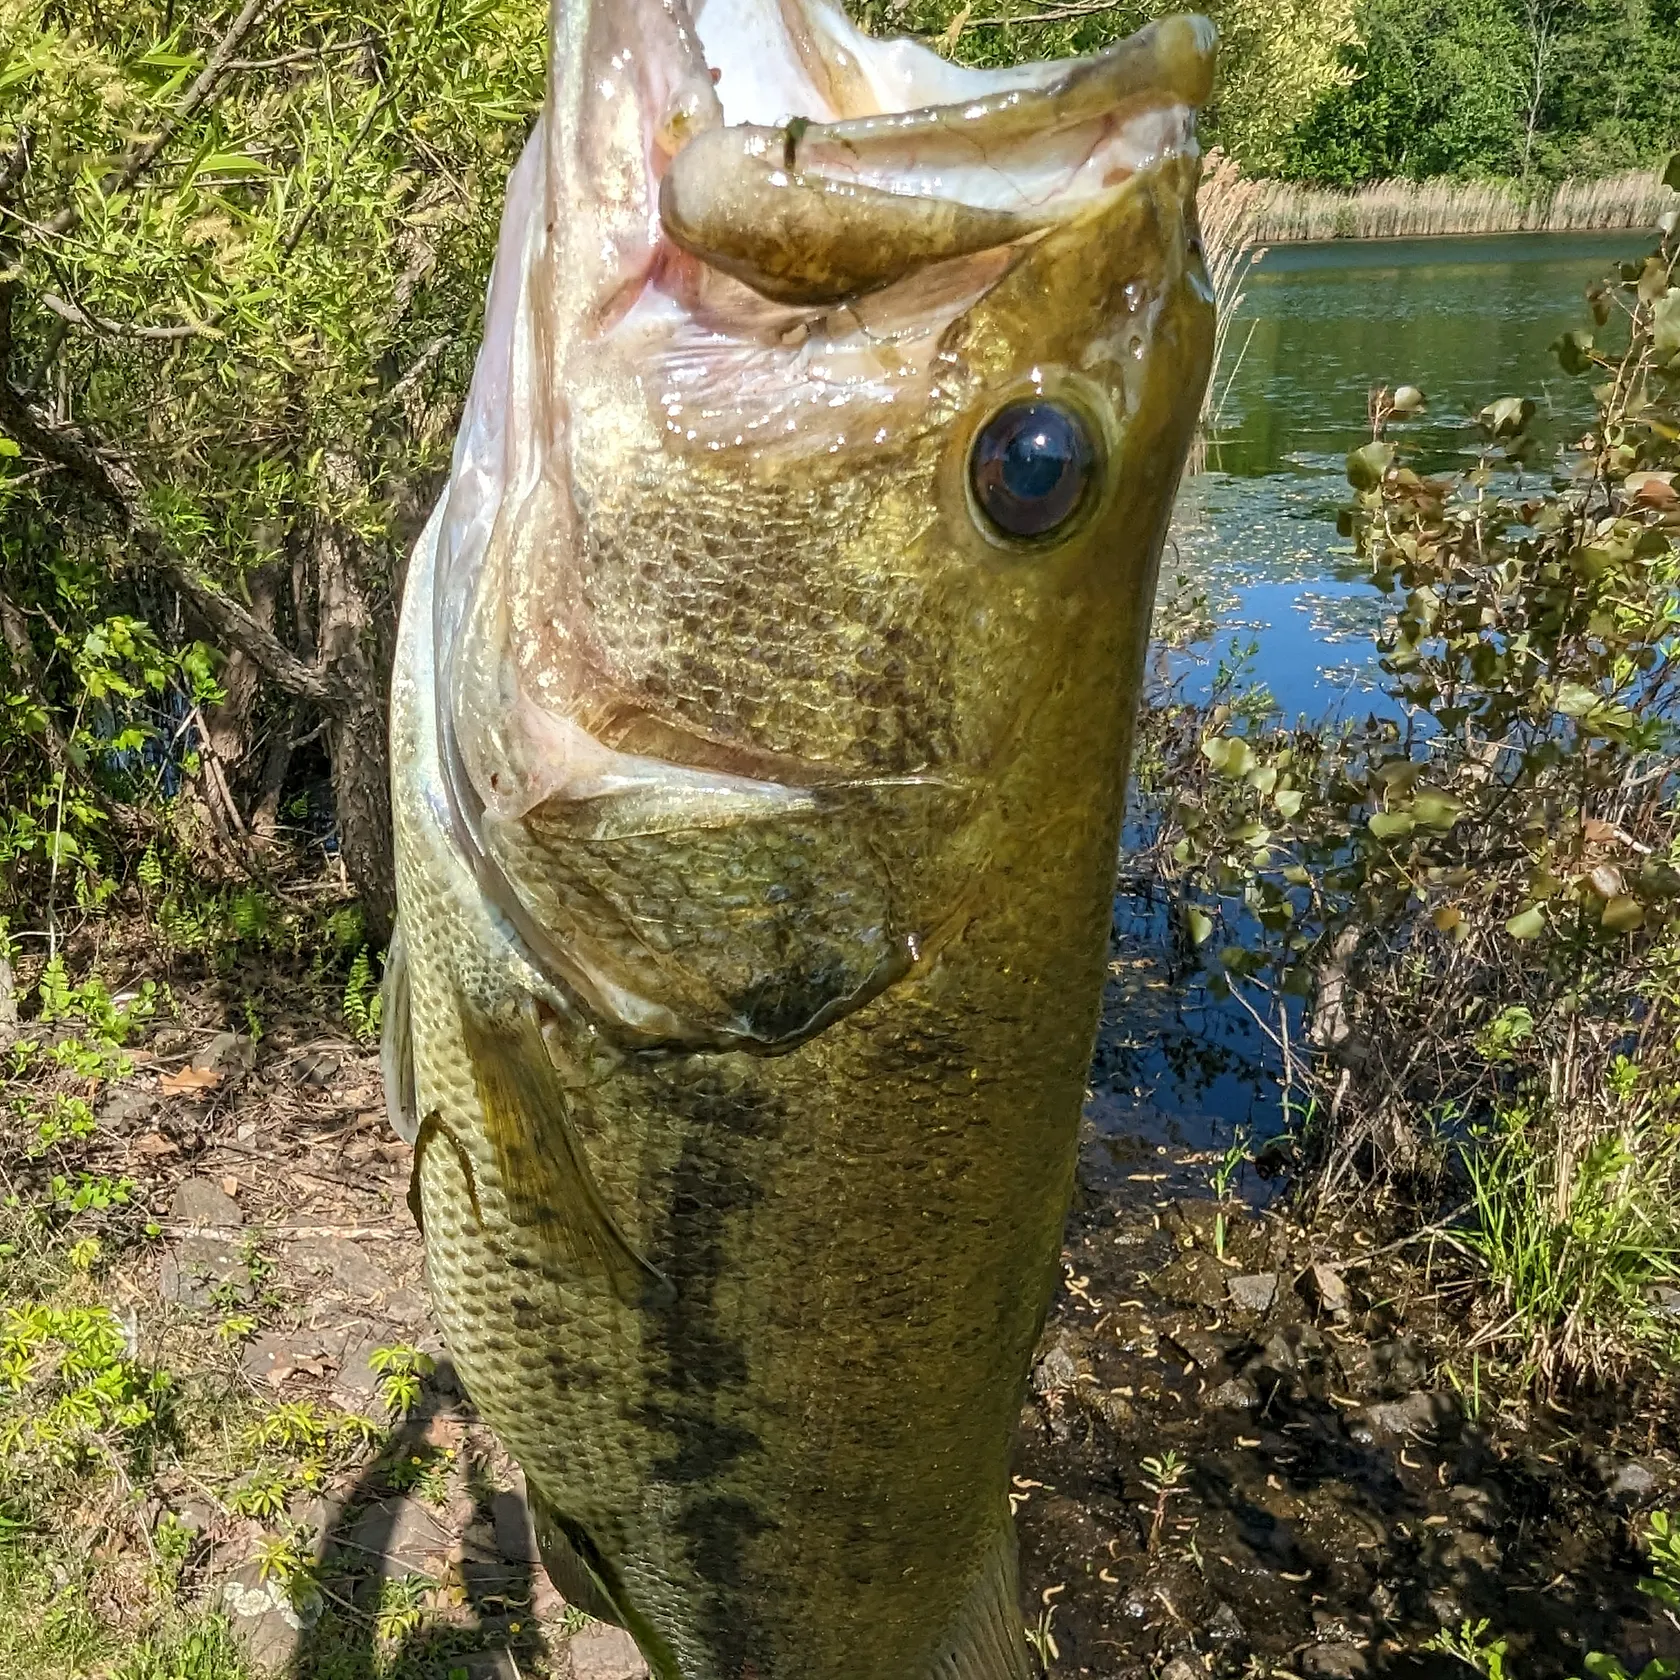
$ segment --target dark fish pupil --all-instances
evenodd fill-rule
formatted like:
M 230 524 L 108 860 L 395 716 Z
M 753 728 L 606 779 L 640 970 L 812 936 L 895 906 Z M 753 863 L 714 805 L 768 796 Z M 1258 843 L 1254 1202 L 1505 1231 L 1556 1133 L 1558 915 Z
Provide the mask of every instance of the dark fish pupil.
M 1021 537 L 1045 537 L 1067 521 L 1080 505 L 1092 473 L 1093 451 L 1086 430 L 1076 415 L 1049 402 L 1017 403 L 1004 408 L 983 427 L 975 443 L 971 467 L 974 490 L 984 512 L 1004 534 Z

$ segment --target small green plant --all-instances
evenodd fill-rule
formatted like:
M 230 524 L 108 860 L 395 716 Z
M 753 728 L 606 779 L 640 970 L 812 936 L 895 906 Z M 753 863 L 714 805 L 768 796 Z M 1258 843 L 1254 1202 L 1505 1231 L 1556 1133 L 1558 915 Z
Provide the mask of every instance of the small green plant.
M 434 1370 L 434 1362 L 429 1355 L 403 1343 L 375 1348 L 369 1358 L 370 1367 L 378 1375 L 380 1399 L 392 1417 L 404 1417 L 418 1403 L 424 1378 Z
M 304 1544 L 300 1533 L 292 1532 L 264 1536 L 259 1543 L 257 1557 L 260 1578 L 274 1583 L 285 1595 L 294 1610 L 303 1616 L 312 1618 L 320 1613 L 322 1601 L 318 1562 Z
M 1027 1626 L 1024 1630 L 1027 1642 L 1037 1657 L 1041 1667 L 1047 1675 L 1051 1672 L 1052 1664 L 1060 1659 L 1060 1650 L 1053 1631 L 1053 1622 L 1057 1607 L 1053 1599 L 1062 1589 L 1057 1586 L 1045 1590 L 1042 1596 L 1042 1606 L 1036 1624 Z
M 387 1580 L 382 1585 L 379 1601 L 375 1613 L 375 1631 L 380 1640 L 389 1643 L 402 1639 L 419 1628 L 426 1618 L 426 1598 L 436 1590 L 437 1583 L 425 1575 L 411 1574 L 403 1578 Z
M 351 962 L 342 997 L 342 1007 L 346 1024 L 359 1042 L 369 1043 L 378 1038 L 382 1019 L 382 998 L 367 947 L 362 946 Z
M 1152 1555 L 1157 1548 L 1170 1501 L 1184 1490 L 1182 1485 L 1189 1471 L 1189 1464 L 1175 1451 L 1170 1450 L 1158 1457 L 1145 1457 L 1141 1462 L 1145 1486 L 1155 1498 L 1146 1548 Z
M 216 1337 L 225 1345 L 234 1345 L 249 1339 L 255 1332 L 259 1321 L 250 1313 L 229 1313 L 221 1319 L 216 1328 Z
M 1227 1220 L 1223 1205 L 1230 1199 L 1233 1188 L 1243 1167 L 1249 1160 L 1249 1134 L 1245 1127 L 1236 1126 L 1230 1142 L 1209 1178 L 1209 1184 L 1220 1207 L 1215 1216 L 1214 1238 L 1216 1255 L 1223 1261 L 1228 1233 Z
M 1485 1619 L 1473 1624 L 1466 1618 L 1457 1630 L 1444 1628 L 1426 1643 L 1422 1649 L 1454 1657 L 1488 1680 L 1507 1680 L 1504 1660 L 1508 1647 L 1508 1640 L 1488 1638 L 1489 1621 Z
M 285 1511 L 289 1494 L 289 1481 L 285 1474 L 271 1465 L 261 1465 L 247 1472 L 244 1478 L 228 1495 L 227 1502 L 229 1509 L 238 1515 L 264 1520 L 275 1518 Z
M 422 1445 L 420 1449 L 393 1461 L 385 1473 L 385 1480 L 393 1491 L 416 1494 L 429 1503 L 440 1506 L 448 1502 L 450 1487 L 450 1474 L 456 1458 L 455 1451 L 431 1445 Z
M 1669 1512 L 1659 1510 L 1651 1514 L 1648 1520 L 1646 1535 L 1652 1566 L 1652 1575 L 1640 1581 L 1639 1589 L 1658 1602 L 1673 1618 L 1680 1615 L 1680 1529 Z

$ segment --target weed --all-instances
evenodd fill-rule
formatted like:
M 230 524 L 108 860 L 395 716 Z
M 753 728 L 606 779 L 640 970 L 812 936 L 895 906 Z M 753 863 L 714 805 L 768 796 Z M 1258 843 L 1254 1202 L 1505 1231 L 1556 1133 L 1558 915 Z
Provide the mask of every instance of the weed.
M 215 1334 L 224 1345 L 232 1345 L 246 1340 L 255 1333 L 258 1321 L 253 1315 L 246 1313 L 229 1313 L 221 1319 L 217 1326 Z
M 385 1472 L 385 1481 L 394 1492 L 414 1493 L 431 1504 L 442 1506 L 448 1502 L 450 1475 L 456 1456 L 453 1450 L 428 1445 L 415 1452 L 394 1461 Z
M 363 945 L 352 960 L 342 996 L 342 1007 L 346 1024 L 359 1042 L 370 1043 L 378 1038 L 382 1019 L 382 998 L 367 947 Z
M 1488 1638 L 1489 1621 L 1485 1619 L 1473 1624 L 1466 1618 L 1457 1631 L 1444 1628 L 1424 1645 L 1423 1649 L 1455 1657 L 1487 1680 L 1507 1680 L 1504 1659 L 1508 1646 L 1508 1640 Z
M 1159 1457 L 1146 1457 L 1141 1461 L 1146 1487 L 1155 1497 L 1146 1550 L 1153 1554 L 1157 1547 L 1169 1502 L 1183 1491 L 1182 1484 L 1189 1471 L 1189 1464 L 1174 1451 L 1170 1450 Z
M 284 1512 L 289 1495 L 288 1478 L 271 1464 L 253 1468 L 230 1493 L 227 1500 L 228 1508 L 236 1514 L 263 1520 L 277 1517 Z
M 428 1595 L 435 1591 L 437 1583 L 424 1575 L 411 1574 L 400 1579 L 389 1579 L 382 1584 L 379 1601 L 375 1611 L 375 1630 L 379 1639 L 386 1642 L 394 1642 L 417 1630 L 424 1622 L 426 1614 L 425 1602 Z
M 1060 1659 L 1060 1651 L 1053 1632 L 1053 1620 L 1058 1607 L 1053 1601 L 1064 1589 L 1061 1585 L 1045 1588 L 1041 1598 L 1042 1607 L 1036 1624 L 1024 1628 L 1025 1636 L 1046 1674 L 1050 1672 L 1052 1663 Z
M 423 1379 L 434 1370 L 434 1362 L 429 1355 L 407 1345 L 398 1344 L 374 1349 L 369 1360 L 371 1368 L 380 1378 L 380 1398 L 390 1414 L 396 1418 L 404 1417 L 419 1400 Z
M 259 1541 L 257 1555 L 260 1579 L 274 1583 L 284 1594 L 294 1610 L 312 1620 L 320 1613 L 322 1602 L 318 1562 L 304 1544 L 300 1532 L 266 1535 Z
M 111 1670 L 110 1680 L 241 1680 L 246 1671 L 240 1650 L 223 1616 L 207 1614 L 173 1637 L 144 1639 Z
M 1474 1140 L 1463 1152 L 1474 1204 L 1474 1224 L 1465 1241 L 1498 1291 L 1504 1318 L 1484 1333 L 1486 1339 L 1519 1343 L 1537 1374 L 1548 1381 L 1561 1367 L 1615 1364 L 1629 1344 L 1667 1352 L 1674 1334 L 1648 1300 L 1649 1290 L 1680 1272 L 1680 1231 L 1676 1225 L 1676 1138 L 1601 1136 L 1572 1164 L 1555 1149 L 1537 1149 L 1532 1117 L 1521 1108 L 1507 1112 L 1497 1133 Z

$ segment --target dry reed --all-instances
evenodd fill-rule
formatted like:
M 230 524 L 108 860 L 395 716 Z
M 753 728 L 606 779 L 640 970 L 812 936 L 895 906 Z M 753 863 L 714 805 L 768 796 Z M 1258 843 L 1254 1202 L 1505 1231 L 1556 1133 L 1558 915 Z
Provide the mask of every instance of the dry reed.
M 1652 229 L 1663 212 L 1680 206 L 1680 195 L 1663 186 L 1651 170 L 1635 170 L 1594 180 L 1570 179 L 1536 193 L 1525 193 L 1514 182 L 1441 180 L 1386 180 L 1349 192 L 1311 189 L 1280 182 L 1269 182 L 1265 200 L 1256 215 L 1252 238 L 1271 244 L 1346 238 L 1379 238 L 1524 231 Z
M 1273 184 L 1244 175 L 1235 161 L 1216 149 L 1206 159 L 1197 205 L 1204 256 L 1216 302 L 1215 358 L 1188 469 L 1193 474 L 1204 469 L 1207 436 L 1217 429 L 1226 396 L 1247 347 L 1246 340 L 1233 366 L 1226 370 L 1228 330 L 1245 295 L 1243 287 L 1251 266 L 1264 254 L 1260 239 L 1260 224 Z

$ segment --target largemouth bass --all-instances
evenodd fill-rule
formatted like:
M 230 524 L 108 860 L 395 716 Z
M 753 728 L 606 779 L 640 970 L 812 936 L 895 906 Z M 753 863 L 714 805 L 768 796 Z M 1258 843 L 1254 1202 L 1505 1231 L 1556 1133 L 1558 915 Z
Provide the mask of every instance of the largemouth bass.
M 629 1628 L 660 1680 L 1025 1680 L 1008 1488 L 1010 1438 L 1055 1278 L 1104 965 L 1126 769 L 1163 532 L 1210 366 L 1212 309 L 1194 224 L 1194 112 L 1211 83 L 1212 26 L 1173 17 L 1097 58 L 977 73 L 908 42 L 868 39 L 824 0 L 558 0 L 548 101 L 511 181 L 480 356 L 447 487 L 408 575 L 392 707 L 401 930 L 390 961 L 386 1070 L 399 1125 L 416 1144 L 414 1194 L 437 1316 L 467 1391 L 527 1474 L 548 1569 L 568 1598 Z

